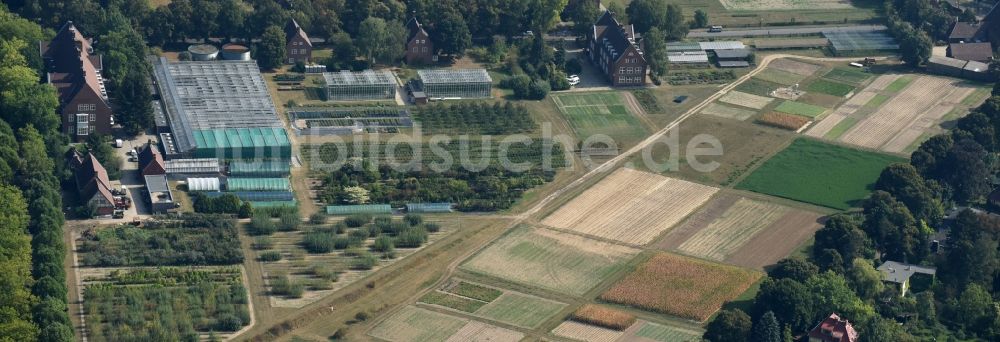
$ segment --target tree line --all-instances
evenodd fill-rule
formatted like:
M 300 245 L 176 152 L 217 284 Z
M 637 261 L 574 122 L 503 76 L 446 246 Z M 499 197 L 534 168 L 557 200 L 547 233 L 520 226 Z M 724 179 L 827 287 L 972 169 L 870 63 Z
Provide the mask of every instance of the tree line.
M 946 207 L 991 207 L 986 198 L 995 185 L 994 179 L 1000 169 L 997 130 L 1000 126 L 1000 96 L 995 95 L 959 121 L 951 132 L 930 138 L 913 153 L 909 163 L 891 165 L 883 170 L 861 212 L 833 215 L 816 234 L 810 255 L 805 259 L 784 259 L 770 270 L 748 312 L 737 309 L 724 311 L 708 328 L 705 337 L 712 341 L 748 341 L 737 336 L 750 336 L 750 341 L 776 341 L 757 335 L 758 325 L 764 330 L 803 333 L 833 311 L 854 323 L 865 341 L 914 341 L 934 338 L 994 340 L 1000 338 L 1000 301 L 1000 257 L 1000 216 L 979 210 L 965 209 L 946 216 Z M 890 260 L 904 263 L 937 267 L 936 282 L 922 286 L 912 285 L 908 296 L 902 297 L 898 288 L 885 285 L 876 266 Z M 935 254 L 931 241 L 945 236 Z

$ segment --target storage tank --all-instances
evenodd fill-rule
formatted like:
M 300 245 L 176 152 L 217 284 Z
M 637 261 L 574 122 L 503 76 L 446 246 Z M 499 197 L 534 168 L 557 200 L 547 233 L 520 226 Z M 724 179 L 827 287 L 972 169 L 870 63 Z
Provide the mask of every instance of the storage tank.
M 190 53 L 193 61 L 209 61 L 214 60 L 217 58 L 219 51 L 215 46 L 207 44 L 201 44 L 197 45 L 193 45 L 189 46 L 188 50 Z
M 223 45 L 222 50 L 222 59 L 227 60 L 231 60 L 250 61 L 250 49 L 243 45 L 232 43 L 227 44 Z

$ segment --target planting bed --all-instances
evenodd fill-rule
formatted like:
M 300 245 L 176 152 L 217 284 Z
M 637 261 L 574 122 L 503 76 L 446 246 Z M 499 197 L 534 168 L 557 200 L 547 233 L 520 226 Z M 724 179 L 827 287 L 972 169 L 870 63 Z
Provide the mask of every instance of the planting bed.
M 551 96 L 554 102 L 573 127 L 578 139 L 583 140 L 598 134 L 604 134 L 613 138 L 620 145 L 628 145 L 638 141 L 648 133 L 636 116 L 628 110 L 619 93 L 611 92 L 604 93 L 568 94 Z
M 370 336 L 384 340 L 397 342 L 452 341 L 484 341 L 515 342 L 520 340 L 525 336 L 521 333 L 478 322 L 452 316 L 412 306 L 407 306 L 378 325 L 369 332 Z
M 760 11 L 783 10 L 816 9 L 849 9 L 853 8 L 850 0 L 719 0 L 726 9 L 744 11 Z
M 716 188 L 622 167 L 565 205 L 542 221 L 545 225 L 636 245 L 643 245 L 653 240 L 662 233 L 669 229 L 709 199 L 718 189 Z
M 832 80 L 857 84 L 862 83 L 873 75 L 859 70 L 843 68 L 838 67 L 833 69 L 825 74 L 823 77 Z
M 758 272 L 709 262 L 697 259 L 665 253 L 659 253 L 642 265 L 634 272 L 628 275 L 600 296 L 602 300 L 699 321 L 704 321 L 721 308 L 722 304 L 735 298 L 745 291 L 763 275 Z
M 644 341 L 647 340 L 662 342 L 701 342 L 702 338 L 703 332 L 658 324 L 650 322 L 643 322 L 642 325 L 631 335 Z
M 578 341 L 597 342 L 614 342 L 624 335 L 624 332 L 573 321 L 565 321 L 551 331 L 554 335 Z
M 855 88 L 854 86 L 842 83 L 830 81 L 825 79 L 818 79 L 810 83 L 806 88 L 806 90 L 812 92 L 816 92 L 842 97 L 846 96 L 854 92 Z
M 797 131 L 806 125 L 811 121 L 808 118 L 800 116 L 780 113 L 769 113 L 763 115 L 757 122 L 764 125 L 793 131 Z
M 717 103 L 711 103 L 701 110 L 701 113 L 725 118 L 743 121 L 749 119 L 758 113 L 751 110 L 732 107 Z
M 603 306 L 592 304 L 586 304 L 575 311 L 571 316 L 572 320 L 605 328 L 622 331 L 633 325 L 636 321 L 636 316 L 632 314 L 622 311 Z
M 786 58 L 783 58 L 772 61 L 768 67 L 796 74 L 807 77 L 812 75 L 821 69 L 822 67 L 818 65 L 798 61 Z
M 756 109 L 761 109 L 771 103 L 774 99 L 769 97 L 755 95 L 738 91 L 730 91 L 719 99 L 719 101 L 744 107 Z
M 809 118 L 815 118 L 821 115 L 827 111 L 827 109 L 822 107 L 794 101 L 789 101 L 785 100 L 774 109 L 780 112 L 808 117 Z
M 502 290 L 463 281 L 452 281 L 442 287 L 429 293 L 420 299 L 419 302 L 448 308 L 472 314 L 479 317 L 530 329 L 538 326 L 566 307 L 566 304 L 512 291 Z
M 807 75 L 803 75 L 770 67 L 754 76 L 755 77 L 767 81 L 789 86 L 799 83 L 807 77 Z
M 464 270 L 495 277 L 521 284 L 574 295 L 583 295 L 607 277 L 621 269 L 625 262 L 638 253 L 638 250 L 614 244 L 593 240 L 570 234 L 544 229 L 521 227 L 502 237 L 459 267 Z

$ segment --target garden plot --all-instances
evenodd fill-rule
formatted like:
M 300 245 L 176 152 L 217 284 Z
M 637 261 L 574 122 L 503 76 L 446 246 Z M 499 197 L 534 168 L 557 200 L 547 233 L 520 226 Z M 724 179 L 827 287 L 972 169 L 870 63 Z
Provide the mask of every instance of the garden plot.
M 755 95 L 738 91 L 730 91 L 719 99 L 719 101 L 739 106 L 756 109 L 761 109 L 771 103 L 775 99 L 768 97 Z
M 919 76 L 907 87 L 887 102 L 878 110 L 862 120 L 842 136 L 840 141 L 854 145 L 896 153 L 900 153 L 926 132 L 934 127 L 950 111 L 961 104 L 962 100 L 975 91 L 975 87 L 959 80 L 934 76 Z
M 822 68 L 821 66 L 813 64 L 798 61 L 791 59 L 783 58 L 772 61 L 768 67 L 800 75 L 806 77 L 811 76 Z
M 630 169 L 622 168 L 607 177 L 565 205 L 542 221 L 544 225 L 636 245 L 643 245 L 650 242 L 662 233 L 681 221 L 685 217 L 711 198 L 718 189 L 703 185 Z
M 716 103 L 711 103 L 701 110 L 701 113 L 719 117 L 744 121 L 756 115 L 757 113 L 751 110 L 732 107 Z
M 397 342 L 452 341 L 484 341 L 515 342 L 523 339 L 524 334 L 475 321 L 456 317 L 412 306 L 407 306 L 375 327 L 369 332 L 370 336 L 384 340 Z
M 565 308 L 566 304 L 512 291 L 503 290 L 459 280 L 454 280 L 422 297 L 419 302 L 430 305 L 434 305 L 464 312 L 483 318 L 530 329 L 535 328 Z
M 797 10 L 802 9 L 812 10 L 815 9 L 849 9 L 854 8 L 851 3 L 851 0 L 719 0 L 722 5 L 728 10 L 749 11 Z
M 798 115 L 810 118 L 815 118 L 821 115 L 827 111 L 827 109 L 822 107 L 800 102 L 785 100 L 774 109 L 779 112 L 790 114 Z
M 789 86 L 797 84 L 809 76 L 803 75 L 770 67 L 754 76 L 755 77 L 767 81 Z
M 820 215 L 775 204 L 753 200 L 733 195 L 726 194 L 718 196 L 657 243 L 658 248 L 719 261 L 750 268 L 760 268 L 770 265 L 791 253 L 797 247 L 811 236 L 813 232 L 819 228 L 818 219 Z
M 826 136 L 846 118 L 853 117 L 864 106 L 868 105 L 881 91 L 901 77 L 901 75 L 895 74 L 880 76 L 868 86 L 840 106 L 823 120 L 816 124 L 805 133 L 806 135 L 821 138 Z
M 600 296 L 601 300 L 699 321 L 704 321 L 721 308 L 722 304 L 735 298 L 744 292 L 763 275 L 759 272 L 666 253 L 661 253 L 654 256 L 635 271 L 625 277 Z
M 637 329 L 633 328 L 634 331 L 628 336 L 628 340 L 643 341 L 670 342 L 701 342 L 704 332 L 693 328 L 682 328 L 649 322 L 640 322 Z
M 628 260 L 638 253 L 637 249 L 590 239 L 567 233 L 528 227 L 521 227 L 498 240 L 463 264 L 460 268 L 470 272 L 487 275 L 530 286 L 573 295 L 583 295 L 610 275 L 620 270 Z
M 623 331 L 614 330 L 587 324 L 574 321 L 565 321 L 551 331 L 554 335 L 578 341 L 599 342 L 614 342 L 624 335 Z

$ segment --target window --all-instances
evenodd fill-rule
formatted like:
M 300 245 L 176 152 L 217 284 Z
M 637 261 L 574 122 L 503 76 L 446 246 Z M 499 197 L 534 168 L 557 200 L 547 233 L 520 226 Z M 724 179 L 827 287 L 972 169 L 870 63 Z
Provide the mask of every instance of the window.
M 626 73 L 626 68 L 624 67 L 620 67 L 619 73 Z
M 88 135 L 90 131 L 90 125 L 87 118 L 88 114 L 76 114 L 77 118 L 76 123 L 76 135 Z
M 95 111 L 96 109 L 96 104 L 78 104 L 78 111 L 84 112 L 85 111 Z
M 68 116 L 68 122 L 72 123 L 76 122 L 76 115 L 72 114 L 71 114 L 69 115 Z
M 96 114 L 90 114 L 89 117 L 89 121 L 91 122 L 95 122 L 96 120 Z
M 427 53 L 425 52 L 429 52 L 428 51 L 427 47 L 422 47 L 422 52 Z

